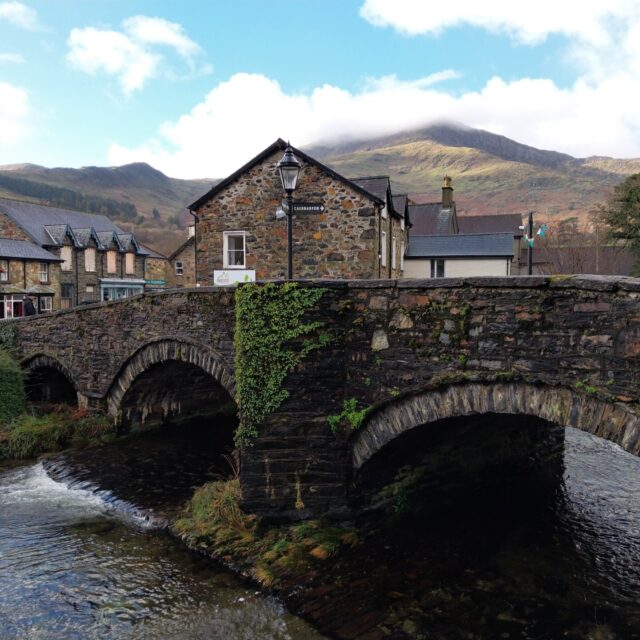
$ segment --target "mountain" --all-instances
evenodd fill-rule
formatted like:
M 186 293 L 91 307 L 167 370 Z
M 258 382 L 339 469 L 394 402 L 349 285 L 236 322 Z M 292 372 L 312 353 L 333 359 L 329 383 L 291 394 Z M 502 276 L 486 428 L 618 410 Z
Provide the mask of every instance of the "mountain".
M 145 163 L 135 163 L 117 167 L 49 168 L 32 164 L 17 164 L 0 166 L 0 196 L 28 200 L 108 215 L 125 229 L 134 229 L 139 239 L 162 253 L 170 253 L 184 238 L 184 231 L 178 229 L 178 225 L 184 227 L 191 219 L 185 207 L 207 191 L 214 181 L 210 180 L 182 180 L 169 177 Z
M 452 176 L 459 214 L 473 214 L 536 211 L 538 220 L 578 217 L 583 224 L 589 221 L 596 206 L 606 200 L 612 188 L 633 173 L 640 173 L 640 159 L 625 160 L 597 156 L 580 159 L 558 152 L 538 149 L 492 133 L 455 124 L 439 123 L 420 129 L 372 139 L 310 146 L 304 150 L 348 177 L 371 175 L 389 175 L 396 191 L 410 193 L 417 202 L 439 201 L 444 174 Z M 171 253 L 187 236 L 175 223 L 183 227 L 192 219 L 184 207 L 206 192 L 217 180 L 181 180 L 169 177 L 145 163 L 135 163 L 118 167 L 48 168 L 32 164 L 0 165 L 0 196 L 31 200 L 106 214 L 126 229 L 133 229 L 142 242 L 165 254 Z
M 537 211 L 539 219 L 578 217 L 583 223 L 589 220 L 595 207 L 606 200 L 612 188 L 632 173 L 640 172 L 640 159 L 624 160 L 602 157 L 578 159 L 563 153 L 538 149 L 492 133 L 455 124 L 441 123 L 417 130 L 374 139 L 312 146 L 308 152 L 346 176 L 389 175 L 397 191 L 412 194 L 415 200 L 422 202 L 439 200 L 443 175 L 452 176 L 458 210 L 462 214 L 474 214 Z

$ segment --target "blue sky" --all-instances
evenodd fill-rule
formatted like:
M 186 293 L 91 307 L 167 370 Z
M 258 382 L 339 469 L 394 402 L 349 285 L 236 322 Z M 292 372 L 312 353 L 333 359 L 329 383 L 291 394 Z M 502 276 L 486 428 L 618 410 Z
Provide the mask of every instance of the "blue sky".
M 319 141 L 380 135 L 448 119 L 500 133 L 526 143 L 577 155 L 640 156 L 640 1 L 631 0 L 569 0 L 505 1 L 451 0 L 445 4 L 428 0 L 237 0 L 229 2 L 90 0 L 0 0 L 0 164 L 32 162 L 49 166 L 113 165 L 142 160 L 176 177 L 223 177 L 279 136 L 298 146 Z

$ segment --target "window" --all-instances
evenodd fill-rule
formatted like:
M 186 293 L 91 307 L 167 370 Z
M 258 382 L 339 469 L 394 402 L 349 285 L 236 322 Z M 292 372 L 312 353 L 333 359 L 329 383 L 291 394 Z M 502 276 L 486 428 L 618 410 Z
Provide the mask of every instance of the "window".
M 386 231 L 381 231 L 381 265 L 386 268 L 387 262 L 387 236 Z
M 135 274 L 135 254 L 131 252 L 127 252 L 125 259 L 125 269 L 127 274 Z
M 41 296 L 39 299 L 39 313 L 46 312 L 52 312 L 52 296 Z
M 445 259 L 431 259 L 431 278 L 440 277 L 445 277 Z
M 9 264 L 8 260 L 0 260 L 0 281 L 8 281 L 9 277 Z
M 176 276 L 182 276 L 183 274 L 183 262 L 178 260 L 175 264 L 175 272 Z
M 223 268 L 245 268 L 246 261 L 245 240 L 245 231 L 236 232 L 224 232 L 223 251 Z
M 96 272 L 96 250 L 93 248 L 87 248 L 84 253 L 85 259 L 85 272 Z
M 397 264 L 396 253 L 397 242 L 395 237 L 393 237 L 392 240 L 392 250 L 391 263 L 392 269 L 395 269 Z
M 64 271 L 71 271 L 73 267 L 72 260 L 72 247 L 68 246 L 62 246 L 60 250 L 60 256 L 63 261 L 60 268 Z
M 107 257 L 107 273 L 116 273 L 117 268 L 116 267 L 116 262 L 117 252 L 113 250 L 109 250 L 106 255 Z
M 73 301 L 74 289 L 73 285 L 69 284 L 61 284 L 61 309 L 70 309 L 73 305 Z
M 40 265 L 40 282 L 43 283 L 48 283 L 49 281 L 49 264 L 47 263 L 41 262 Z
M 9 318 L 22 317 L 23 313 L 22 302 L 22 295 L 17 296 L 5 295 L 4 298 L 0 297 L 0 304 L 2 304 L 2 311 L 0 317 Z
M 404 267 L 405 247 L 405 243 L 401 241 L 400 256 L 400 269 L 404 271 Z

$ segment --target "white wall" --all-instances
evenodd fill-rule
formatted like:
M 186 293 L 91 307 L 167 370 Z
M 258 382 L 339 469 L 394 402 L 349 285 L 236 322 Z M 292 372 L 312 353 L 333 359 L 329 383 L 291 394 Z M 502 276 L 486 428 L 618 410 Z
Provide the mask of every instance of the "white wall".
M 453 259 L 447 258 L 445 261 L 445 277 L 493 276 L 505 276 L 509 275 L 508 265 L 511 261 L 506 258 L 467 258 Z M 405 259 L 403 278 L 429 278 L 431 272 L 430 259 Z

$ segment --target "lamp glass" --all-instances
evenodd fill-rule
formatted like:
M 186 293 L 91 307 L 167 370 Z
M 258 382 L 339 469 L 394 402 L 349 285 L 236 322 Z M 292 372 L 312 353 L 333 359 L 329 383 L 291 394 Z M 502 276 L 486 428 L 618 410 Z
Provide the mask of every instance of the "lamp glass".
M 289 192 L 296 189 L 300 168 L 300 163 L 293 153 L 291 148 L 288 146 L 281 160 L 279 161 L 277 166 L 280 173 L 283 189 Z

